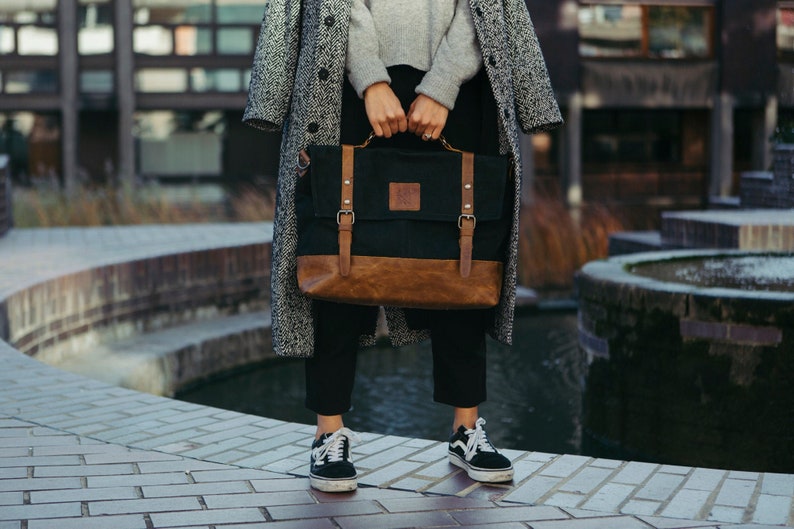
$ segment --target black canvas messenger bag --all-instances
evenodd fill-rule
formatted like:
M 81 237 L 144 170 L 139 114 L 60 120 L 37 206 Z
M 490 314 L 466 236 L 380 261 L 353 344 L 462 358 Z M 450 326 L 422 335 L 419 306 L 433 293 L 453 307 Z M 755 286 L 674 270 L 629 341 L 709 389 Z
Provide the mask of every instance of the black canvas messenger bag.
M 439 309 L 483 308 L 495 306 L 499 301 L 513 209 L 510 162 L 507 156 L 478 155 L 453 149 L 441 138 L 446 151 L 414 151 L 383 148 L 366 148 L 370 140 L 359 146 L 310 146 L 299 155 L 295 204 L 297 220 L 297 277 L 300 290 L 309 297 L 353 304 Z

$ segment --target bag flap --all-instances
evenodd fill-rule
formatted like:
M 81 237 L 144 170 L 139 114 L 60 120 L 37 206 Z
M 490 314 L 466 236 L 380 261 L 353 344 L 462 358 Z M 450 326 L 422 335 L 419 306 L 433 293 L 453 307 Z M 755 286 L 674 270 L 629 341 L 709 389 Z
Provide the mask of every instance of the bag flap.
M 354 183 L 353 208 L 357 220 L 383 220 L 406 219 L 447 221 L 456 222 L 461 212 L 461 154 L 449 151 L 425 152 L 390 149 L 367 148 L 354 150 Z M 506 156 L 475 155 L 474 164 L 474 214 L 480 222 L 502 218 L 505 210 L 505 196 L 510 162 Z M 309 146 L 312 195 L 316 216 L 335 218 L 339 210 L 342 182 L 341 147 L 337 146 Z

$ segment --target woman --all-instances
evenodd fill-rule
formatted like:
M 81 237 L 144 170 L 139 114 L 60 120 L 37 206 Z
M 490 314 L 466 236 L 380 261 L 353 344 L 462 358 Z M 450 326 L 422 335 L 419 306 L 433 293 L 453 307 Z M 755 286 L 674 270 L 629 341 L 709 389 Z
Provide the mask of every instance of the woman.
M 374 342 L 375 322 L 373 308 L 313 302 L 299 292 L 296 279 L 294 190 L 296 181 L 295 162 L 298 151 L 310 144 L 360 143 L 370 128 L 388 145 L 418 148 L 443 133 L 460 149 L 512 155 L 515 177 L 511 246 L 505 261 L 505 278 L 500 304 L 495 310 L 439 312 L 386 308 L 389 335 L 395 347 L 433 337 L 435 399 L 455 407 L 449 461 L 465 469 L 471 478 L 482 481 L 504 481 L 512 478 L 512 464 L 489 443 L 476 407 L 484 398 L 484 332 L 507 344 L 511 342 L 515 289 L 520 183 L 519 128 L 527 133 L 550 129 L 562 122 L 524 0 L 271 0 L 267 3 L 256 53 L 244 121 L 265 130 L 283 130 L 273 247 L 272 282 L 273 342 L 278 355 L 307 357 L 307 406 L 318 414 L 317 433 L 311 456 L 311 485 L 325 491 L 354 490 L 357 477 L 348 446 L 351 432 L 342 426 L 342 413 L 348 409 L 357 344 Z

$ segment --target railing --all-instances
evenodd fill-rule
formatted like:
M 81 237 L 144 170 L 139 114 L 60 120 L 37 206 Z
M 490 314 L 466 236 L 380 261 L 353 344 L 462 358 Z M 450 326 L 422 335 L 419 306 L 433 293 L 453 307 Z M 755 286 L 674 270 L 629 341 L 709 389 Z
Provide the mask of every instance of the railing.
M 0 155 L 0 238 L 7 233 L 13 224 L 11 197 L 11 180 L 9 168 L 9 157 L 6 155 Z

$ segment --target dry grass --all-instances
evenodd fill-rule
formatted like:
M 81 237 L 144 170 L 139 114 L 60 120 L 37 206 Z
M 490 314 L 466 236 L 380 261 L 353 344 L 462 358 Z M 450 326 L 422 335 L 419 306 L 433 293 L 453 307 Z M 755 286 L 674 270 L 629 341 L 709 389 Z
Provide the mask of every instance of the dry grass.
M 610 233 L 625 230 L 625 224 L 613 213 L 603 206 L 590 205 L 577 212 L 573 213 L 561 202 L 548 199 L 539 199 L 532 205 L 523 209 L 521 215 L 519 250 L 519 282 L 524 286 L 541 289 L 570 289 L 573 285 L 573 275 L 585 262 L 606 257 L 608 252 L 608 237 Z
M 22 228 L 38 227 L 191 223 L 235 221 L 243 222 L 273 219 L 273 196 L 268 190 L 259 191 L 251 187 L 220 200 L 208 201 L 187 189 L 176 198 L 167 194 L 158 186 L 144 186 L 138 189 L 105 187 L 99 188 L 81 188 L 69 193 L 58 189 L 15 189 L 13 194 L 15 226 Z

